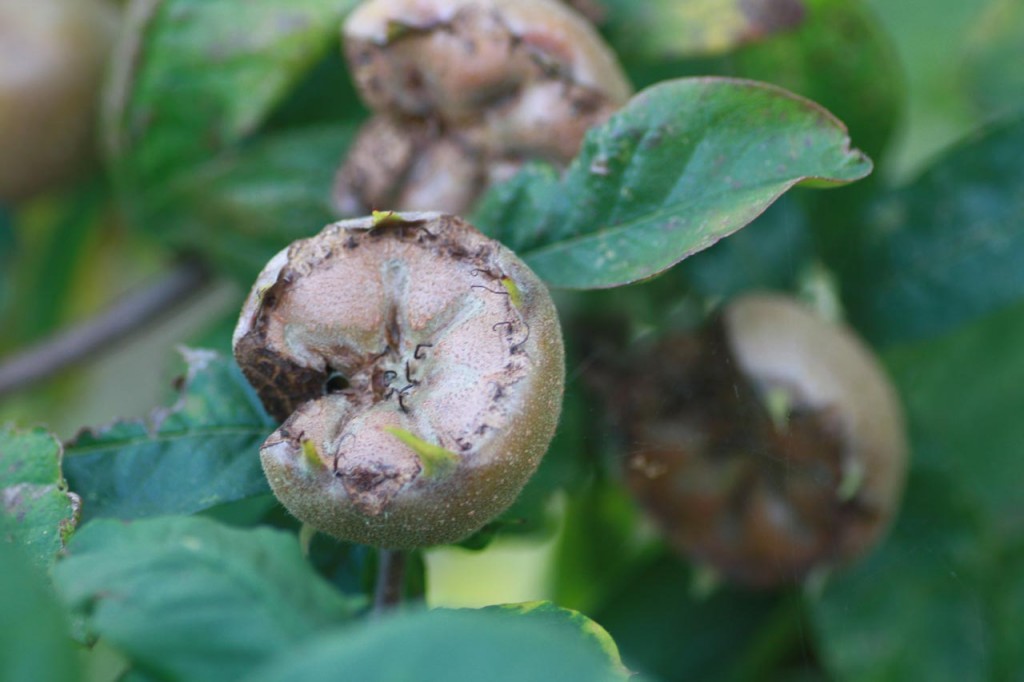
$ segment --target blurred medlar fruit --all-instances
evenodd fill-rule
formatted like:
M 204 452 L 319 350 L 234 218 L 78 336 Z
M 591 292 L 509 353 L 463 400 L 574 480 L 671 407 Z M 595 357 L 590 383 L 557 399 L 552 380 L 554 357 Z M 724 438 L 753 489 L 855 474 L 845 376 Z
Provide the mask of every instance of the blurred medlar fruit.
M 335 182 L 335 208 L 344 213 L 362 212 L 380 206 L 462 212 L 489 183 L 508 177 L 526 159 L 539 159 L 565 166 L 576 155 L 586 130 L 604 120 L 629 99 L 630 87 L 619 64 L 590 24 L 570 8 L 554 0 L 370 0 L 350 14 L 343 30 L 346 54 L 360 94 L 376 115 L 360 132 Z M 388 172 L 382 173 L 381 155 Z
M 118 13 L 111 4 L 102 0 L 3 0 L 0 4 L 0 200 L 13 202 L 27 198 L 71 177 L 93 154 L 95 116 L 99 102 L 98 93 L 106 58 L 118 25 Z
M 234 356 L 270 413 L 285 422 L 261 446 L 261 460 L 275 495 L 299 519 L 337 538 L 391 548 L 410 548 L 457 541 L 474 532 L 511 504 L 534 471 L 547 448 L 557 424 L 564 381 L 563 347 L 557 315 L 546 287 L 512 252 L 455 216 L 432 213 L 387 214 L 331 224 L 315 237 L 298 241 L 272 259 L 260 275 L 244 307 L 234 337 Z
M 758 588 L 802 580 L 814 569 L 844 564 L 866 553 L 877 542 L 895 514 L 903 486 L 908 450 L 901 407 L 890 383 L 874 356 L 848 329 L 821 319 L 797 302 L 779 295 L 751 294 L 732 301 L 700 336 L 674 335 L 661 341 L 634 366 L 632 377 L 623 377 L 618 409 L 631 441 L 625 469 L 627 485 L 677 549 L 735 581 Z

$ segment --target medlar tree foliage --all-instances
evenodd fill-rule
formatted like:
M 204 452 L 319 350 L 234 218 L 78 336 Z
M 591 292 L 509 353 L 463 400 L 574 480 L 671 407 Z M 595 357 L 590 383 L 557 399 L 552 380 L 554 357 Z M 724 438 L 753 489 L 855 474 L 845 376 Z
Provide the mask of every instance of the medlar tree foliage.
M 938 4 L 925 14 L 911 0 L 137 0 L 0 0 L 0 477 L 0 680 L 511 680 L 1018 679 L 1024 670 L 1018 627 L 1024 607 L 1020 385 L 1024 385 L 1022 244 L 1024 123 L 1017 65 L 1024 18 L 1011 0 Z M 438 556 L 484 556 L 520 542 L 543 547 L 548 582 L 522 603 L 501 596 L 460 610 L 437 596 Z M 66 366 L 173 309 L 192 320 L 125 373 L 72 374 Z M 85 414 L 150 414 L 80 429 Z M 165 402 L 141 387 L 179 373 Z

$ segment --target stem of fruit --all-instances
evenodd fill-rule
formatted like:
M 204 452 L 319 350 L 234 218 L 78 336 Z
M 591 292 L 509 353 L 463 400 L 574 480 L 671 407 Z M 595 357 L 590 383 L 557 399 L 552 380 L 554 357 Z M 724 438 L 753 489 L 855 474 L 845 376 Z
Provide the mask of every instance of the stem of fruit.
M 374 614 L 380 616 L 396 608 L 402 601 L 407 556 L 404 551 L 396 550 L 380 549 L 378 557 L 377 580 L 374 601 Z

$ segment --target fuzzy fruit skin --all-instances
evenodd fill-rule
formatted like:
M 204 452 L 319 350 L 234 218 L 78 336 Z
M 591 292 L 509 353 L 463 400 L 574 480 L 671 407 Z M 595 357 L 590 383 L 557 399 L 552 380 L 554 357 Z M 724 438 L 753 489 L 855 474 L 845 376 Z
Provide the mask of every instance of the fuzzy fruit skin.
M 529 160 L 542 160 L 563 167 L 576 155 L 587 130 L 604 121 L 628 100 L 632 89 L 614 55 L 586 19 L 557 0 L 370 0 L 351 13 L 343 28 L 345 51 L 359 94 L 375 115 L 361 130 L 336 178 L 333 204 L 341 214 L 350 215 L 385 206 L 406 210 L 440 210 L 452 213 L 465 213 L 488 184 Z
M 700 337 L 674 337 L 664 340 L 652 353 L 629 397 L 626 419 L 632 442 L 626 465 L 626 481 L 634 497 L 648 510 L 674 548 L 735 581 L 758 589 L 800 581 L 816 569 L 844 565 L 867 553 L 879 541 L 897 511 L 907 468 L 908 448 L 902 410 L 894 390 L 874 356 L 848 329 L 824 320 L 792 299 L 772 294 L 750 294 L 730 302 Z M 772 395 L 789 405 L 788 415 L 771 414 Z
M 538 466 L 557 425 L 564 385 L 564 354 L 558 317 L 545 285 L 510 251 L 454 216 L 432 213 L 391 214 L 330 224 L 318 236 L 296 242 L 276 256 L 260 275 L 244 307 L 234 338 L 236 359 L 271 414 L 285 421 L 261 448 L 261 461 L 275 495 L 294 515 L 315 528 L 340 539 L 401 550 L 457 541 L 477 530 L 509 506 Z M 395 434 L 395 428 L 439 449 L 442 460 L 430 462 Z M 347 376 L 348 386 L 331 393 L 324 388 L 333 370 Z
M 80 169 L 94 154 L 94 129 L 99 100 L 98 94 L 106 58 L 118 26 L 118 13 L 114 6 L 102 0 L 3 0 L 0 4 L 0 200 L 13 202 L 26 199 L 67 179 Z

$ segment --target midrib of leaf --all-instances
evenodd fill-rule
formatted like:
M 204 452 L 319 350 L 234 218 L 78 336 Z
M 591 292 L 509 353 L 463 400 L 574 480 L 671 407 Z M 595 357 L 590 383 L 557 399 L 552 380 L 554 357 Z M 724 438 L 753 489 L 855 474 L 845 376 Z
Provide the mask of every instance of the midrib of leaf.
M 521 256 L 526 259 L 553 251 L 563 250 L 569 247 L 591 241 L 597 241 L 630 230 L 635 229 L 653 221 L 662 220 L 677 216 L 687 205 L 686 201 L 667 205 L 620 224 L 600 228 L 592 232 L 567 238 L 535 249 L 524 251 Z M 755 185 L 746 186 L 743 190 L 731 190 L 703 195 L 714 199 L 727 194 L 738 194 L 742 191 L 762 191 L 779 183 L 760 183 Z M 804 176 L 783 184 L 772 197 L 772 202 L 797 184 L 808 179 L 816 178 L 818 176 Z M 770 203 L 760 208 L 758 215 L 769 207 Z
M 167 434 L 159 434 L 149 437 L 141 437 L 115 441 L 89 446 L 76 446 L 72 445 L 67 447 L 67 455 L 73 457 L 111 450 L 116 450 L 133 446 L 164 443 L 193 438 L 223 437 L 234 435 L 243 435 L 264 437 L 272 431 L 272 427 L 268 426 L 263 428 L 249 427 L 213 427 L 190 430 Z

